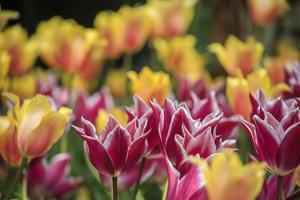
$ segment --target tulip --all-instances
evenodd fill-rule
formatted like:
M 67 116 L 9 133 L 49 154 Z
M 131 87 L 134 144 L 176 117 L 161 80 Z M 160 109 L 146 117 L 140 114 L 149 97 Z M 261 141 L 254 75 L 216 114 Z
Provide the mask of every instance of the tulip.
M 59 17 L 54 17 L 49 20 L 40 23 L 37 29 L 35 39 L 39 44 L 42 59 L 46 64 L 55 69 L 59 69 L 70 74 L 79 76 L 84 79 L 90 80 L 96 77 L 99 71 L 100 73 L 103 57 L 103 48 L 106 42 L 103 38 L 100 38 L 96 30 L 85 28 L 79 25 L 75 21 L 69 20 L 65 20 Z
M 247 42 L 243 42 L 231 34 L 226 41 L 224 46 L 219 43 L 214 43 L 209 46 L 209 50 L 216 55 L 219 61 L 222 65 L 225 70 L 229 75 L 233 76 L 242 75 L 240 74 L 246 75 L 253 71 L 256 66 L 259 65 L 263 52 L 263 45 L 256 41 L 254 37 L 248 37 L 246 41 Z
M 184 33 L 188 28 L 192 20 L 194 13 L 194 8 L 197 2 L 198 1 L 192 0 L 184 0 L 180 1 L 178 0 L 170 2 L 169 1 L 149 0 L 146 6 L 146 15 L 150 18 L 151 24 L 151 28 L 150 37 L 172 37 L 180 35 Z
M 248 0 L 248 4 L 250 15 L 253 21 L 259 25 L 264 26 L 270 24 L 275 21 L 278 17 L 282 15 L 287 11 L 289 7 L 287 1 L 285 0 Z
M 9 20 L 11 20 L 18 19 L 19 17 L 19 13 L 17 11 L 7 10 L 1 10 L 0 13 L 0 30 L 2 30 L 6 25 Z
M 7 115 L 9 116 L 1 116 L 0 119 L 0 125 L 1 123 L 0 130 L 0 152 L 2 157 L 4 161 L 10 165 L 15 166 L 17 166 L 21 164 L 22 157 L 17 145 L 17 132 L 15 124 L 13 119 L 12 118 L 11 114 Z
M 226 150 L 213 156 L 208 164 L 203 160 L 196 158 L 191 159 L 199 165 L 203 173 L 206 189 L 210 200 L 254 200 L 259 193 L 262 187 L 264 178 L 264 163 L 250 163 L 244 166 L 237 154 L 228 150 Z
M 299 141 L 300 141 L 298 132 L 300 125 L 300 114 L 298 104 L 296 101 L 288 102 L 279 98 L 272 100 L 267 100 L 261 93 L 257 99 L 253 96 L 251 97 L 253 113 L 251 118 L 252 122 L 242 120 L 242 123 L 250 139 L 260 161 L 266 161 L 269 171 L 279 176 L 284 176 L 292 172 L 300 163 L 300 145 Z
M 10 64 L 9 67 L 9 73 L 13 75 L 21 75 L 27 72 L 33 65 L 37 56 L 37 44 L 32 38 L 28 38 L 27 32 L 19 25 L 15 25 L 6 29 L 5 31 L 0 34 L 0 48 L 2 51 L 4 50 L 8 52 L 11 58 Z
M 125 51 L 126 53 L 131 54 L 136 52 L 140 50 L 143 46 L 147 39 L 149 35 L 150 28 L 150 24 L 148 18 L 145 16 L 143 7 L 134 7 L 122 6 L 118 12 L 120 13 L 122 19 L 122 23 L 124 23 L 124 42 L 123 40 Z
M 96 130 L 92 123 L 88 121 L 83 118 L 81 120 L 82 125 L 81 126 L 82 128 L 74 126 L 75 130 L 76 130 L 86 145 L 86 151 L 93 166 L 103 175 L 115 178 L 119 177 L 125 170 L 129 169 L 134 166 L 140 161 L 147 149 L 147 143 L 145 143 L 146 138 L 147 134 L 144 134 L 145 123 L 140 123 L 136 120 L 129 124 L 124 129 L 111 115 L 103 132 L 99 137 L 96 133 Z
M 170 70 L 173 73 L 178 77 L 186 79 L 192 82 L 198 81 L 202 73 L 201 72 L 204 66 L 204 60 L 202 56 L 196 51 L 195 47 L 196 41 L 195 37 L 191 36 L 186 36 L 182 37 L 175 37 L 169 40 L 165 39 L 155 39 L 153 44 L 157 52 L 158 57 L 163 63 L 166 69 Z
M 8 53 L 4 51 L 0 53 L 0 66 L 1 64 L 0 73 L 0 91 L 6 91 L 8 88 L 8 81 L 7 76 L 9 69 L 10 57 Z
M 88 97 L 83 93 L 79 93 L 75 100 L 74 113 L 76 124 L 80 124 L 81 118 L 81 116 L 85 118 L 95 124 L 97 116 L 99 110 L 102 109 L 107 110 L 111 110 L 113 107 L 113 100 L 108 90 L 104 89 L 101 90 Z
M 171 89 L 170 77 L 165 73 L 161 71 L 155 72 L 151 71 L 148 67 L 144 67 L 138 75 L 135 71 L 129 71 L 127 74 L 132 83 L 132 90 L 135 95 L 139 95 L 142 99 L 148 103 L 149 103 L 149 100 L 155 99 L 162 106 L 166 98 L 170 95 Z
M 124 48 L 125 26 L 122 20 L 122 15 L 118 12 L 111 12 L 103 11 L 98 13 L 94 20 L 94 26 L 97 30 L 101 38 L 104 38 L 107 42 L 107 43 L 104 48 L 105 57 L 111 59 L 115 59 L 119 57 L 124 52 Z
M 51 147 L 62 135 L 69 120 L 71 110 L 67 109 L 69 108 L 62 107 L 58 110 L 55 109 L 54 105 L 52 105 L 49 98 L 43 95 L 38 94 L 31 99 L 25 99 L 21 105 L 18 98 L 18 97 L 13 94 L 4 93 L 4 95 L 11 100 L 14 104 L 13 112 L 16 123 L 17 131 L 16 143 L 20 151 L 22 156 L 30 159 L 44 155 Z M 38 136 L 39 140 L 35 140 Z
M 277 187 L 278 184 L 277 183 L 278 179 L 279 178 L 274 175 L 271 175 L 265 182 L 261 191 L 258 199 L 261 200 L 278 200 Z M 290 174 L 284 177 L 283 178 L 283 188 L 285 196 L 285 198 L 289 197 L 291 194 L 295 186 L 292 179 L 293 178 L 292 174 Z
M 121 98 L 126 94 L 127 81 L 127 77 L 125 71 L 117 69 L 118 70 L 113 70 L 109 71 L 106 77 L 106 84 L 107 86 L 110 90 L 113 96 L 120 99 Z
M 166 200 L 182 200 L 180 199 L 189 200 L 195 200 L 199 199 L 203 200 L 207 200 L 207 194 L 205 189 L 204 184 L 203 178 L 200 170 L 198 167 L 194 166 L 184 175 L 183 176 L 174 168 L 169 160 L 165 159 L 165 165 L 167 170 L 168 178 L 168 183 L 166 195 Z
M 280 83 L 273 85 L 269 76 L 265 69 L 261 68 L 256 70 L 249 74 L 248 74 L 246 78 L 240 77 L 228 77 L 227 79 L 226 94 L 228 101 L 234 112 L 241 115 L 247 119 L 249 119 L 251 111 L 251 106 L 250 102 L 249 97 L 250 92 L 255 93 L 259 89 L 264 91 L 268 97 L 274 97 L 284 91 L 288 91 L 290 87 L 284 83 Z
M 61 153 L 53 157 L 49 164 L 45 162 L 44 158 L 38 158 L 31 161 L 28 167 L 27 171 L 28 181 L 27 179 L 28 185 L 28 192 L 30 197 L 34 199 L 62 198 L 65 195 L 73 190 L 81 181 L 81 177 L 72 178 L 68 178 L 69 170 L 69 166 L 71 158 L 69 154 L 65 153 Z
M 36 92 L 37 83 L 35 75 L 32 73 L 28 73 L 21 76 L 16 76 L 11 79 L 11 82 L 9 91 L 21 97 L 22 98 L 29 98 L 33 96 L 37 93 Z
M 98 133 L 101 133 L 104 128 L 109 117 L 109 115 L 111 115 L 117 119 L 123 127 L 125 127 L 127 123 L 128 119 L 128 117 L 125 111 L 124 111 L 120 108 L 114 108 L 110 111 L 107 111 L 103 109 L 99 109 L 98 112 L 95 122 L 96 122 L 96 129 Z
M 293 62 L 291 63 L 290 63 L 285 66 L 286 82 L 290 87 L 291 90 L 284 93 L 284 98 L 289 99 L 287 98 L 300 97 L 300 64 L 297 62 Z

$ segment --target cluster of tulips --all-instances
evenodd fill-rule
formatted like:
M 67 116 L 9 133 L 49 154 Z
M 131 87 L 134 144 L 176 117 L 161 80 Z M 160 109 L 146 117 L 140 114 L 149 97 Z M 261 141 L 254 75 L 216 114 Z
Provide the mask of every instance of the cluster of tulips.
M 207 48 L 216 58 L 227 74 L 213 77 L 205 65 L 210 62 L 205 54 L 200 54 L 196 48 L 197 38 L 186 34 L 198 2 L 193 0 L 149 0 L 145 5 L 123 6 L 117 11 L 102 11 L 95 16 L 93 29 L 78 25 L 74 20 L 54 17 L 39 24 L 35 33 L 30 36 L 20 24 L 6 27 L 6 23 L 19 17 L 17 12 L 0 10 L 0 89 L 1 93 L 0 118 L 0 199 L 59 199 L 63 198 L 82 199 L 119 199 L 214 200 L 290 200 L 300 198 L 300 53 L 289 41 L 280 41 L 275 54 L 271 56 L 264 51 L 265 46 L 251 35 L 243 40 L 231 35 L 223 43 L 212 43 Z M 286 0 L 248 0 L 249 15 L 253 23 L 263 29 L 271 25 L 290 8 Z M 142 50 L 147 43 L 150 50 L 146 66 L 141 68 L 134 64 L 134 55 Z M 35 65 L 37 58 L 44 64 L 42 68 Z M 158 191 L 148 195 L 150 185 Z M 94 187 L 98 195 L 92 194 Z

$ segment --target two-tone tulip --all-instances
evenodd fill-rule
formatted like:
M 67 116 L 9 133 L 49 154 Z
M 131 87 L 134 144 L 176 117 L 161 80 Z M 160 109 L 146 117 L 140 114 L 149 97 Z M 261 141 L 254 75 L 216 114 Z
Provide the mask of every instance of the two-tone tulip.
M 74 190 L 77 185 L 82 181 L 80 177 L 73 178 L 69 178 L 70 164 L 71 156 L 66 153 L 61 153 L 63 154 L 58 154 L 51 159 L 50 163 L 46 163 L 44 158 L 39 158 L 32 160 L 28 166 L 26 173 L 27 173 L 28 193 L 30 197 L 34 199 L 55 198 L 62 198 L 66 194 Z
M 265 99 L 262 94 L 257 98 L 251 96 L 253 113 L 251 118 L 252 123 L 242 119 L 242 123 L 250 139 L 260 161 L 265 161 L 269 170 L 273 173 L 280 176 L 284 176 L 292 172 L 300 163 L 300 136 L 299 132 L 300 124 L 300 113 L 298 104 L 296 100 L 286 101 L 279 98 L 272 100 Z

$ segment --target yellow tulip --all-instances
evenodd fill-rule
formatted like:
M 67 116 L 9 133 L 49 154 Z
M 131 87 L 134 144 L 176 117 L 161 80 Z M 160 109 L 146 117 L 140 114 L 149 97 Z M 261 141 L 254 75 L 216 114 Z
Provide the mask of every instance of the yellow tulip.
M 16 129 L 15 122 L 12 117 L 10 115 L 6 116 L 0 116 L 0 153 L 4 161 L 10 165 L 15 166 L 17 166 L 21 164 L 22 157 L 17 145 L 17 133 Z
M 255 67 L 259 64 L 262 56 L 263 50 L 263 45 L 256 41 L 254 37 L 248 37 L 245 43 L 241 41 L 237 38 L 232 35 L 226 40 L 224 47 L 221 43 L 214 43 L 209 46 L 209 50 L 216 55 L 219 61 L 227 73 L 232 76 L 236 76 L 241 74 L 246 75 L 253 71 Z
M 209 199 L 212 200 L 254 200 L 259 193 L 263 185 L 264 177 L 264 169 L 265 165 L 262 163 L 250 163 L 244 166 L 237 153 L 225 149 L 225 151 L 218 153 L 212 157 L 209 164 L 204 160 L 196 158 L 192 159 L 195 163 L 199 165 L 202 170 L 204 178 Z
M 165 39 L 155 39 L 153 44 L 157 52 L 158 57 L 163 63 L 165 67 L 177 76 L 188 80 L 194 82 L 198 80 L 202 74 L 202 70 L 204 66 L 204 61 L 203 57 L 199 54 L 195 48 L 196 38 L 192 36 L 183 36 L 181 37 L 175 37 L 169 40 Z
M 192 20 L 194 13 L 194 7 L 196 4 L 197 0 L 179 0 L 171 1 L 153 0 L 149 0 L 146 6 L 145 12 L 146 16 L 150 19 L 151 26 L 150 37 L 173 37 L 182 34 L 186 31 L 190 24 Z
M 3 51 L 7 51 L 9 54 L 11 58 L 10 66 L 9 68 L 9 72 L 14 75 L 21 75 L 27 72 L 33 65 L 37 56 L 37 44 L 33 39 L 29 39 L 26 31 L 19 25 L 15 25 L 6 29 L 4 32 L 0 33 L 0 50 Z
M 37 95 L 31 99 L 26 99 L 21 105 L 18 97 L 11 93 L 5 93 L 4 95 L 14 103 L 13 111 L 15 120 L 16 121 L 17 135 L 16 139 L 18 148 L 20 150 L 22 157 L 33 158 L 38 157 L 44 155 L 59 138 L 61 137 L 70 118 L 71 110 L 67 108 L 63 107 L 58 110 L 55 109 L 53 104 L 50 101 L 48 97 L 40 94 Z
M 10 87 L 9 91 L 23 98 L 26 98 L 31 97 L 36 93 L 37 81 L 35 74 L 31 73 L 27 74 L 25 74 L 21 76 L 16 76 L 11 78 Z
M 169 75 L 161 71 L 155 72 L 151 71 L 148 67 L 144 67 L 138 75 L 135 71 L 129 71 L 127 74 L 132 83 L 132 87 L 131 87 L 134 94 L 138 95 L 148 103 L 150 102 L 148 101 L 154 99 L 161 105 L 163 105 L 165 100 L 170 94 L 171 90 L 171 86 L 170 79 Z
M 7 77 L 9 69 L 10 59 L 10 57 L 8 53 L 4 51 L 2 52 L 0 52 L 0 91 L 6 91 L 8 88 L 8 81 Z
M 279 95 L 283 91 L 289 90 L 289 86 L 284 83 L 273 84 L 268 74 L 266 69 L 262 68 L 258 69 L 247 75 L 247 77 L 245 78 L 241 76 L 237 77 L 227 77 L 226 93 L 228 101 L 234 112 L 243 116 L 247 119 L 249 119 L 252 107 L 251 106 L 249 97 L 250 91 L 252 94 L 256 94 L 258 89 L 261 89 L 267 97 L 275 97 Z
M 289 7 L 288 4 L 287 0 L 248 0 L 248 5 L 250 13 L 250 15 L 253 21 L 260 25 L 266 25 L 270 24 L 287 11 Z
M 17 11 L 7 10 L 0 10 L 0 30 L 2 30 L 6 25 L 9 20 L 11 20 L 19 18 L 19 13 Z
M 42 58 L 50 67 L 58 69 L 68 73 L 79 75 L 86 79 L 90 79 L 96 77 L 101 68 L 103 59 L 103 49 L 106 42 L 103 38 L 100 38 L 98 33 L 96 30 L 85 28 L 72 20 L 65 20 L 59 17 L 54 17 L 49 20 L 42 22 L 39 24 L 35 38 L 38 41 Z
M 106 85 L 109 87 L 110 91 L 114 97 L 118 97 L 119 98 L 124 96 L 126 92 L 126 84 L 127 80 L 126 73 L 122 70 L 112 70 L 108 72 L 106 79 Z
M 124 6 L 120 8 L 119 12 L 123 21 L 125 27 L 124 34 L 124 44 L 125 52 L 130 54 L 134 53 L 138 51 L 142 48 L 148 37 L 150 32 L 150 23 L 144 12 L 144 7 L 132 7 Z
M 103 11 L 98 13 L 94 21 L 94 26 L 97 30 L 100 36 L 106 40 L 108 42 L 106 43 L 104 53 L 105 53 L 105 57 L 111 59 L 115 59 L 119 57 L 124 51 L 125 24 L 123 23 L 123 19 L 120 13 L 116 12 L 107 11 Z
M 123 127 L 125 127 L 127 123 L 128 119 L 127 113 L 123 110 L 119 108 L 115 108 L 111 111 L 107 111 L 103 109 L 98 110 L 98 113 L 96 119 L 96 127 L 97 133 L 101 133 L 105 126 L 107 122 L 109 115 L 111 115 L 117 119 Z

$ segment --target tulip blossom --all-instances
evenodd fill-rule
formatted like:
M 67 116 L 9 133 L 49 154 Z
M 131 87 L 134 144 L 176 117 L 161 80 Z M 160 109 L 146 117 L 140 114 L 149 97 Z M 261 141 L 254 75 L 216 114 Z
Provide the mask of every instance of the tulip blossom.
M 31 161 L 28 167 L 27 171 L 28 181 L 27 179 L 28 185 L 28 192 L 30 197 L 34 199 L 62 198 L 66 194 L 74 190 L 77 185 L 81 182 L 81 178 L 77 177 L 78 178 L 68 178 L 69 171 L 69 167 L 71 156 L 68 154 L 61 153 L 53 157 L 49 164 L 45 162 L 44 158 L 38 158 Z
M 256 41 L 254 37 L 248 37 L 246 41 L 247 42 L 243 42 L 231 34 L 226 41 L 224 46 L 219 43 L 214 43 L 209 46 L 209 50 L 216 55 L 219 61 L 227 73 L 232 76 L 242 75 L 240 74 L 246 75 L 253 71 L 257 65 L 259 65 L 263 52 L 263 45 Z
M 148 67 L 144 67 L 138 74 L 134 71 L 130 71 L 128 72 L 128 76 L 132 83 L 131 89 L 134 94 L 139 96 L 145 101 L 146 101 L 148 104 L 149 100 L 155 99 L 161 106 L 163 104 L 166 98 L 170 95 L 171 89 L 170 77 L 165 73 L 161 71 L 155 72 L 151 71 Z
M 37 29 L 36 38 L 41 52 L 41 56 L 44 62 L 54 69 L 58 69 L 89 80 L 94 78 L 101 69 L 103 57 L 103 48 L 105 44 L 105 40 L 99 37 L 96 30 L 85 28 L 72 20 L 64 20 L 58 17 L 54 17 L 49 20 L 40 23 Z
M 115 97 L 120 99 L 120 98 L 124 97 L 125 94 L 126 96 L 127 80 L 126 72 L 122 70 L 118 69 L 117 70 L 113 70 L 109 71 L 106 77 L 106 84 L 107 86 L 110 90 L 112 95 Z
M 86 151 L 92 164 L 98 171 L 100 173 L 106 176 L 113 177 L 119 177 L 125 170 L 129 169 L 137 164 L 144 155 L 147 149 L 146 138 L 147 134 L 144 134 L 145 122 L 141 122 L 135 120 L 130 123 L 124 128 L 112 117 L 110 117 L 105 128 L 100 136 L 97 135 L 95 127 L 88 121 L 82 118 L 81 122 L 82 124 L 82 128 L 74 126 L 75 129 L 84 141 L 86 145 Z
M 11 165 L 20 165 L 21 163 L 22 157 L 17 145 L 17 132 L 16 128 L 15 123 L 10 113 L 8 116 L 0 116 L 0 153 L 2 157 L 5 162 Z
M 104 38 L 107 42 L 105 45 L 104 49 L 105 57 L 109 59 L 114 59 L 119 57 L 124 51 L 124 46 L 125 28 L 124 24 L 122 20 L 123 19 L 120 13 L 118 12 L 111 12 L 103 11 L 98 13 L 94 20 L 94 26 L 97 30 L 101 38 Z
M 248 0 L 248 4 L 250 15 L 253 21 L 258 24 L 263 26 L 266 25 L 270 24 L 275 21 L 278 17 L 282 15 L 287 11 L 289 7 L 287 1 L 288 0 Z
M 103 109 L 98 110 L 98 113 L 95 121 L 96 123 L 96 129 L 98 133 L 101 133 L 104 128 L 109 117 L 109 115 L 111 115 L 117 119 L 123 127 L 125 127 L 127 123 L 128 119 L 128 117 L 125 111 L 120 108 L 114 108 L 110 111 L 107 111 Z
M 272 100 L 267 100 L 261 93 L 257 99 L 251 95 L 252 107 L 253 112 L 251 117 L 252 123 L 242 119 L 242 124 L 246 130 L 258 157 L 262 161 L 266 161 L 269 171 L 277 175 L 284 176 L 292 172 L 300 163 L 300 149 L 299 151 L 300 143 L 299 135 L 300 121 L 300 115 L 298 103 L 294 100 L 290 101 L 285 101 L 280 98 Z
M 271 175 L 265 182 L 261 191 L 258 199 L 261 200 L 278 200 L 278 193 L 277 189 L 278 185 L 277 183 L 278 177 L 274 175 Z M 293 178 L 292 174 L 290 174 L 288 175 L 283 177 L 283 187 L 285 198 L 289 197 L 291 194 L 295 186 L 295 185 L 293 182 Z
M 300 66 L 299 62 L 293 62 L 288 64 L 287 64 L 285 68 L 286 79 L 286 83 L 289 85 L 291 90 L 284 93 L 284 97 L 287 98 L 300 97 Z
M 9 20 L 11 20 L 18 19 L 19 17 L 19 13 L 17 11 L 7 10 L 2 10 L 1 8 L 0 15 L 0 30 L 2 30 L 6 25 Z
M 199 165 L 203 173 L 205 184 L 206 182 L 205 188 L 206 187 L 209 199 L 212 200 L 254 200 L 259 193 L 263 185 L 264 175 L 264 163 L 250 163 L 244 166 L 243 164 L 237 154 L 237 153 L 227 150 L 224 151 L 213 156 L 208 165 L 204 160 L 193 158 L 193 161 Z
M 170 1 L 150 0 L 146 6 L 146 15 L 150 18 L 151 26 L 150 37 L 172 37 L 177 36 L 182 34 L 186 31 L 189 26 L 193 16 L 194 12 L 194 8 L 197 1 L 193 0 L 182 0 Z
M 145 16 L 143 7 L 134 7 L 122 6 L 118 12 L 120 13 L 122 19 L 122 23 L 124 23 L 124 39 L 123 43 L 124 43 L 125 52 L 131 54 L 136 52 L 140 50 L 143 46 L 147 39 L 149 35 L 150 28 L 150 24 L 148 18 Z
M 3 51 L 3 50 L 7 51 L 11 58 L 10 64 L 9 67 L 9 73 L 13 75 L 21 75 L 27 72 L 33 65 L 37 56 L 37 43 L 31 38 L 29 38 L 27 33 L 20 25 L 16 25 L 6 29 L 4 32 L 0 33 L 0 50 Z
M 273 85 L 269 76 L 265 69 L 261 68 L 256 70 L 250 74 L 248 74 L 246 78 L 240 77 L 227 77 L 226 94 L 227 98 L 230 105 L 235 113 L 241 115 L 247 119 L 249 119 L 251 111 L 251 106 L 250 102 L 249 97 L 250 92 L 255 93 L 259 89 L 263 90 L 268 97 L 272 97 L 277 96 L 281 92 L 290 90 L 287 84 L 281 83 Z
M 6 93 L 5 96 L 11 100 L 14 104 L 13 112 L 16 123 L 17 134 L 16 139 L 17 146 L 21 153 L 22 157 L 33 158 L 38 157 L 44 155 L 51 147 L 63 134 L 66 126 L 69 120 L 71 111 L 67 108 L 63 107 L 57 110 L 48 97 L 39 94 L 31 99 L 25 99 L 21 105 L 17 96 L 10 94 Z M 40 139 L 36 140 L 37 136 Z
M 8 88 L 8 81 L 7 77 L 9 69 L 10 57 L 8 53 L 4 51 L 0 53 L 0 64 L 1 68 L 0 69 L 0 91 L 6 91 Z
M 77 124 L 79 124 L 82 116 L 93 123 L 95 123 L 96 117 L 97 119 L 98 112 L 100 109 L 111 110 L 113 107 L 113 101 L 111 96 L 108 90 L 104 89 L 101 90 L 88 97 L 87 95 L 83 93 L 79 93 L 76 98 L 75 102 L 74 111 L 75 120 Z
M 154 46 L 157 52 L 158 57 L 163 63 L 166 69 L 170 70 L 173 73 L 178 77 L 186 79 L 192 82 L 198 81 L 202 73 L 201 72 L 204 66 L 204 60 L 202 56 L 196 51 L 195 47 L 196 41 L 195 37 L 191 36 L 186 36 L 182 37 L 175 37 L 171 39 L 154 39 Z
M 194 166 L 183 176 L 174 168 L 169 160 L 165 159 L 165 165 L 167 170 L 168 178 L 168 186 L 166 194 L 166 200 L 182 200 L 180 199 L 189 200 L 206 200 L 208 199 L 206 191 L 204 185 L 203 177 L 201 173 L 201 171 L 198 167 Z
M 34 73 L 28 73 L 21 76 L 16 76 L 11 78 L 10 86 L 9 91 L 19 96 L 23 99 L 24 98 L 29 98 L 35 95 L 36 93 L 37 85 L 37 81 Z

